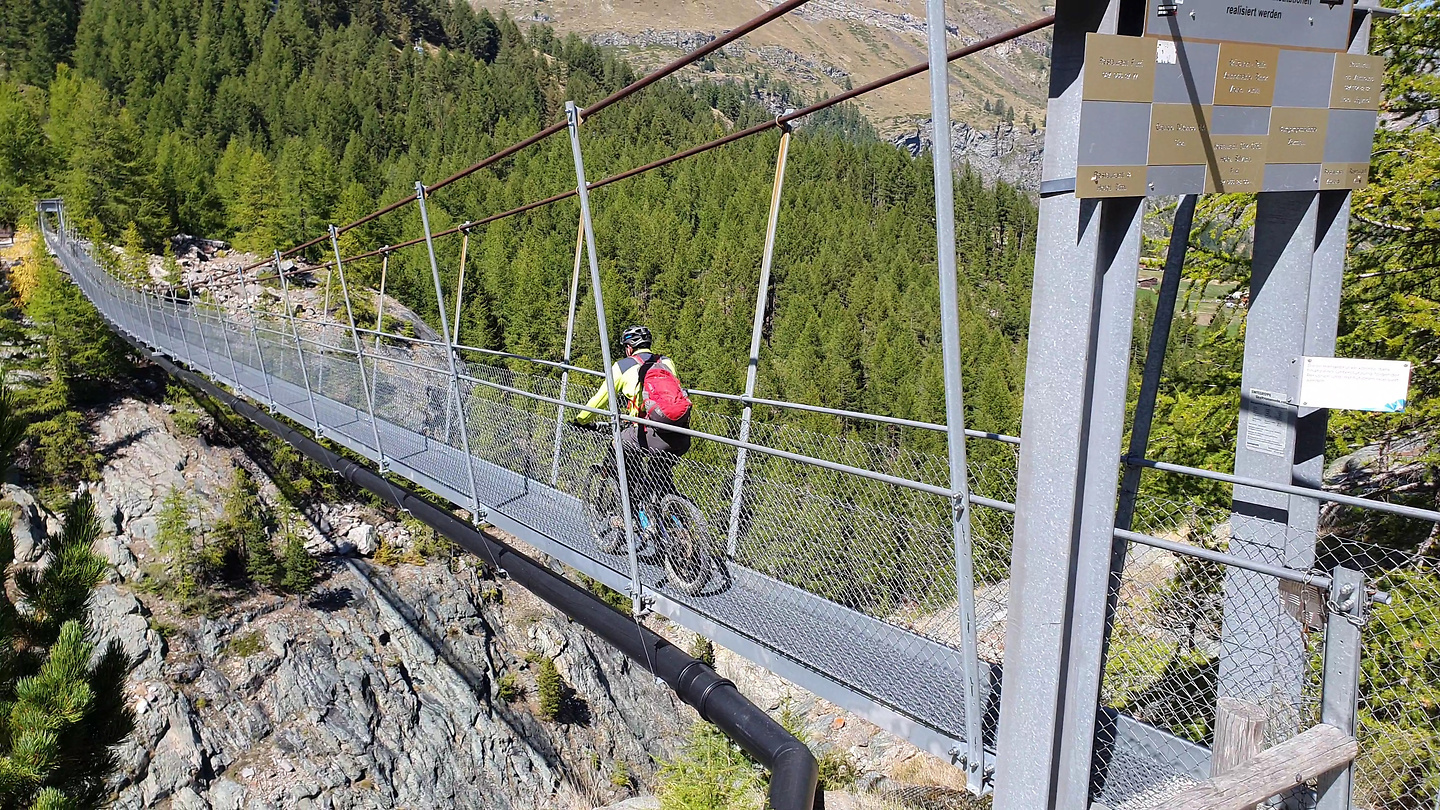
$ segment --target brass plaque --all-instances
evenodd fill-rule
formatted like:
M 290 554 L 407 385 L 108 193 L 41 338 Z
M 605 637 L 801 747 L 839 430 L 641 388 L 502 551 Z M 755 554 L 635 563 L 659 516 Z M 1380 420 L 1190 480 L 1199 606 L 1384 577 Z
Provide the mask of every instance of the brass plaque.
M 1325 163 L 1321 165 L 1320 184 L 1320 190 L 1339 190 L 1358 189 L 1367 186 L 1370 164 L 1366 163 Z
M 1206 193 L 1236 193 L 1260 191 L 1263 186 L 1267 136 L 1228 135 L 1211 137 L 1211 144 L 1216 163 L 1207 174 Z
M 1268 148 L 1265 162 L 1275 164 L 1315 164 L 1323 161 L 1329 113 L 1328 109 L 1274 107 L 1270 114 Z
M 1077 170 L 1076 183 L 1076 197 L 1083 198 L 1136 197 L 1146 196 L 1145 180 L 1146 174 L 1146 166 L 1078 166 Z
M 1086 48 L 1082 94 L 1083 100 L 1144 102 L 1149 103 L 1154 96 L 1156 44 L 1154 40 L 1146 38 L 1089 33 L 1086 37 Z
M 1341 53 L 1335 56 L 1334 72 L 1331 85 L 1330 107 L 1334 109 L 1349 109 L 1378 110 L 1381 94 L 1385 60 L 1379 56 L 1356 55 Z
M 1198 107 L 1188 104 L 1153 104 L 1151 114 L 1148 165 L 1199 165 L 1207 162 L 1205 143 L 1209 130 L 1210 106 Z
M 1269 107 L 1273 101 L 1279 55 L 1279 49 L 1271 46 L 1241 44 L 1226 42 L 1221 44 L 1216 81 L 1214 105 L 1252 106 Z

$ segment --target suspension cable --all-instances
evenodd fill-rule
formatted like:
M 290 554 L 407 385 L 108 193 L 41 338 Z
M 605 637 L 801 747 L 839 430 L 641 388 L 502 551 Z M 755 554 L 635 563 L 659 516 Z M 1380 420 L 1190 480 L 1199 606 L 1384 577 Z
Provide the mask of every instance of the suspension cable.
M 590 183 L 588 187 L 593 190 L 627 179 L 775 128 L 784 129 L 797 120 L 927 71 L 929 63 L 921 62 L 909 67 L 804 107 L 710 141 Z M 1054 15 L 1046 16 L 947 53 L 947 63 L 1052 26 L 1055 19 Z M 577 190 L 571 189 L 482 219 L 469 222 L 432 234 L 432 239 L 449 236 L 576 196 Z M 379 256 L 394 250 L 424 243 L 425 237 L 413 239 L 344 258 L 341 261 L 354 261 Z M 413 195 L 408 199 L 338 230 L 343 231 L 396 208 L 402 203 L 415 199 Z M 624 97 L 618 94 L 585 109 L 587 113 L 599 107 L 607 106 Z M 461 178 L 455 175 L 427 188 L 428 192 Z M 544 130 L 522 144 L 528 146 L 547 134 L 550 130 Z M 306 270 L 302 272 L 330 267 L 334 262 L 327 262 Z M 218 287 L 229 286 L 230 282 L 209 286 Z M 484 167 L 480 163 L 465 172 Z M 524 147 L 517 143 L 514 151 Z M 261 276 L 256 281 L 274 276 Z

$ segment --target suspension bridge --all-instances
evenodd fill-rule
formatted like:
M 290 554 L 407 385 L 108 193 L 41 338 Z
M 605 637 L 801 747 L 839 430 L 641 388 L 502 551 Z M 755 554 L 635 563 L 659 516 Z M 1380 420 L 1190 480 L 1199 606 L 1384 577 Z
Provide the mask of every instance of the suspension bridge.
M 1136 33 L 1105 2 L 1061 2 L 1057 15 L 948 51 L 942 2 L 929 2 L 929 62 L 608 178 L 586 180 L 582 122 L 807 2 L 789 0 L 596 103 L 567 106 L 567 118 L 405 198 L 223 279 L 137 285 L 107 271 L 96 246 L 77 238 L 58 199 L 40 202 L 40 220 L 49 249 L 111 325 L 129 338 L 468 512 L 629 597 L 636 614 L 654 610 L 961 768 L 975 794 L 996 792 L 996 807 L 1150 807 L 1213 787 L 1229 699 L 1255 708 L 1268 746 L 1282 745 L 1315 726 L 1354 736 L 1360 617 L 1372 597 L 1358 571 L 1316 569 L 1314 510 L 1323 500 L 1433 523 L 1440 513 L 1321 492 L 1313 475 L 1249 466 L 1243 447 L 1233 474 L 1164 464 L 1144 458 L 1168 326 L 1156 325 L 1128 453 L 1122 447 L 1142 196 L 1082 199 L 1081 90 L 1087 35 Z M 625 508 L 625 546 L 614 554 L 598 547 L 584 508 L 593 465 L 609 456 L 625 478 L 619 431 L 638 420 L 608 405 L 609 433 L 577 430 L 566 419 L 584 410 L 572 392 L 614 382 L 571 361 L 579 288 L 587 270 L 606 368 L 612 360 L 589 201 L 591 191 L 771 129 L 781 130 L 744 394 L 692 391 L 700 404 L 689 434 L 709 449 L 676 467 L 676 485 L 707 515 L 715 573 L 696 593 L 675 587 Z M 791 124 L 823 109 L 928 70 L 932 96 L 946 424 L 933 424 L 755 396 Z M 1054 61 L 1023 439 L 964 428 L 950 158 L 947 62 L 1053 26 Z M 434 240 L 469 236 L 474 228 L 574 197 L 580 206 L 564 358 L 531 358 L 459 343 L 460 289 L 444 290 Z M 1262 193 L 1256 256 L 1251 326 L 1330 318 L 1329 350 L 1343 251 L 1348 190 Z M 571 140 L 576 188 L 443 231 L 430 232 L 429 195 L 562 132 Z M 427 251 L 440 323 L 416 336 L 386 330 L 384 276 L 378 293 L 353 287 L 345 264 L 410 249 Z M 1109 657 L 1121 638 L 1141 638 L 1168 673 L 1186 650 L 1209 649 L 1220 659 L 1214 682 L 1169 684 L 1210 702 L 1216 732 L 1189 733 L 1127 696 L 1164 681 L 1127 657 Z M 809 433 L 757 418 L 760 409 L 824 413 L 851 422 L 941 433 L 949 454 L 935 457 L 881 442 Z M 1217 479 L 1237 488 L 1234 514 L 1159 502 L 1136 505 L 1143 471 Z M 340 234 L 414 204 L 425 234 L 413 241 L 342 257 Z M 1347 760 L 1288 784 L 1286 802 L 1349 808 L 1353 787 Z M 1211 566 L 1225 582 L 1221 593 L 1182 593 L 1162 610 L 1152 600 L 1185 564 Z M 1173 307 L 1194 201 L 1182 200 L 1160 299 Z M 1293 398 L 1279 398 L 1280 445 L 1300 470 L 1304 433 Z M 1247 352 L 1246 367 L 1269 374 L 1298 354 L 1327 354 L 1323 339 L 1302 332 L 1290 357 Z M 299 280 L 320 273 L 339 297 L 303 314 L 297 302 L 319 294 Z M 1364 53 L 1370 12 L 1346 3 L 1341 10 L 1357 22 L 1346 47 Z M 886 536 L 895 559 L 868 559 L 857 539 Z M 286 259 L 318 246 L 332 253 L 325 265 L 301 267 Z M 706 399 L 740 402 L 738 420 L 705 408 Z M 1316 595 L 1326 606 L 1312 617 L 1286 606 Z M 971 464 L 966 445 L 977 441 L 1003 448 Z M 1136 515 L 1168 511 L 1150 532 L 1136 530 Z M 374 323 L 357 318 L 355 301 L 373 295 Z M 1308 291 L 1297 306 L 1283 283 L 1289 272 Z M 980 557 L 1009 561 L 1002 572 L 975 572 Z M 1309 239 L 1302 268 L 1295 239 Z

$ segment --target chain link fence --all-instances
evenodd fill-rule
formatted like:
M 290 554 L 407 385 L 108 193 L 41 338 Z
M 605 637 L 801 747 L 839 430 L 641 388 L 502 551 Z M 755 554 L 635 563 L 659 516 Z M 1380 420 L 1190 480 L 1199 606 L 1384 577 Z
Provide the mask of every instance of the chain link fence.
M 1199 746 L 1182 757 L 1192 773 L 1180 782 L 1207 777 L 1219 696 L 1237 697 L 1260 708 L 1265 718 L 1264 747 L 1276 745 L 1321 721 L 1326 625 L 1333 607 L 1320 589 L 1129 541 L 1118 585 L 1102 684 L 1101 705 Z M 1388 593 L 1390 604 L 1371 602 L 1363 625 L 1357 734 L 1361 753 L 1355 764 L 1354 806 L 1376 810 L 1432 810 L 1440 805 L 1440 580 L 1424 544 L 1435 533 L 1435 524 L 1331 504 L 1323 509 L 1312 569 L 1327 572 L 1341 566 L 1362 572 L 1373 588 Z M 1137 505 L 1136 531 L 1216 551 L 1240 552 L 1232 537 L 1233 517 L 1227 508 L 1144 496 Z M 1169 791 L 1136 769 L 1144 764 L 1105 760 L 1106 749 L 1116 743 L 1116 728 L 1101 723 L 1094 791 L 1098 800 L 1113 808 L 1142 806 Z M 1257 546 L 1284 547 L 1286 526 L 1276 525 L 1252 540 Z

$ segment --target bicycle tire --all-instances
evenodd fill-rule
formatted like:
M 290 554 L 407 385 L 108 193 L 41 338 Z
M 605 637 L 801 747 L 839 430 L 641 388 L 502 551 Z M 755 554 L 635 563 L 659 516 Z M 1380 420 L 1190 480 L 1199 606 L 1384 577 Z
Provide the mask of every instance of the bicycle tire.
M 617 553 L 626 546 L 624 529 L 613 525 L 612 518 L 621 514 L 621 503 L 619 485 L 614 477 L 597 473 L 591 477 L 585 500 L 586 515 L 592 537 L 600 553 L 613 554 Z
M 680 592 L 693 596 L 700 594 L 714 573 L 714 562 L 710 549 L 710 532 L 708 522 L 697 506 L 682 496 L 672 494 L 660 499 L 660 519 L 662 527 L 664 565 L 669 579 Z

